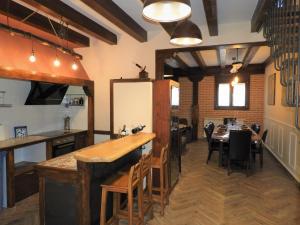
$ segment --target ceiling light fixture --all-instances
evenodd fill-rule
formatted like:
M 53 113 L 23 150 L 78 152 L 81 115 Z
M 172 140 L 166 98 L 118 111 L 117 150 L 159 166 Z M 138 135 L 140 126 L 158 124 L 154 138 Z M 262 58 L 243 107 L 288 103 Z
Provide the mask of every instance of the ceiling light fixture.
M 190 0 L 145 0 L 144 2 L 144 6 L 143 11 L 142 13 L 144 17 L 150 20 L 157 22 L 173 22 L 185 19 L 191 15 L 191 5 Z
M 31 37 L 32 45 L 32 49 L 31 54 L 28 59 L 30 59 L 28 60 L 32 63 L 36 62 L 36 58 L 33 46 L 33 40 Z
M 59 67 L 61 64 L 61 63 L 57 55 L 57 48 L 56 51 L 56 57 L 54 61 L 53 60 L 53 64 L 55 67 Z
M 72 70 L 76 71 L 78 68 L 78 66 L 76 62 L 74 61 L 76 60 L 74 60 L 71 66 Z
M 179 22 L 177 26 L 175 28 L 171 36 L 170 43 L 175 45 L 184 46 L 192 46 L 201 44 L 203 40 L 202 39 L 202 35 L 200 30 L 198 26 L 192 22 L 188 20 L 184 20 L 186 21 Z
M 238 51 L 239 49 L 238 48 L 236 49 L 237 51 L 236 61 L 232 63 L 232 70 L 231 68 L 230 73 L 237 73 L 239 69 L 243 67 L 243 63 L 242 62 L 238 60 Z M 233 59 L 234 61 L 234 56 Z

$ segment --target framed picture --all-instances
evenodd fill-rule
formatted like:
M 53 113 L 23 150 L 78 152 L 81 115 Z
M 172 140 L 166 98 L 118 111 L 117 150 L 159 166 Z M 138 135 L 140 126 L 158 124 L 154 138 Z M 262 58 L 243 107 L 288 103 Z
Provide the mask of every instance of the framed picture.
M 267 97 L 268 105 L 275 105 L 275 98 L 276 82 L 276 73 L 273 74 L 268 77 L 268 93 Z
M 28 126 L 16 126 L 18 127 L 14 127 L 15 136 L 16 138 L 19 137 L 23 137 L 28 136 L 27 127 Z

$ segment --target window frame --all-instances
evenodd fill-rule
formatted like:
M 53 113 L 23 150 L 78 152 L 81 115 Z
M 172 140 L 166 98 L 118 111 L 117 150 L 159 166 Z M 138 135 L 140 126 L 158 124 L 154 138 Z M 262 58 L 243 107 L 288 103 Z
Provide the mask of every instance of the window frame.
M 246 74 L 236 74 L 232 75 L 223 75 L 215 76 L 215 100 L 214 109 L 217 110 L 249 110 L 250 96 L 250 75 Z M 236 75 L 239 77 L 239 83 L 245 83 L 245 106 L 233 106 L 233 87 L 231 84 L 232 81 Z M 229 83 L 230 87 L 230 105 L 228 106 L 219 106 L 218 103 L 218 98 L 219 84 L 221 84 L 222 83 Z

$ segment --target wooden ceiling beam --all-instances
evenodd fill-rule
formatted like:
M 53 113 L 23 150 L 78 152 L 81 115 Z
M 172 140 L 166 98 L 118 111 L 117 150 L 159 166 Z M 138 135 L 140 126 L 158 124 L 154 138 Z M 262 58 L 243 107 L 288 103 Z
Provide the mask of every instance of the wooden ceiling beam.
M 185 70 L 190 67 L 181 59 L 182 58 L 177 55 L 176 55 L 172 57 L 177 61 L 177 62 L 180 68 L 184 70 Z
M 218 24 L 217 7 L 217 1 L 215 0 L 202 0 L 205 12 L 208 28 L 210 36 L 218 36 Z
M 63 21 L 72 26 L 94 37 L 107 43 L 112 45 L 117 44 L 117 35 L 113 33 L 99 24 L 80 13 L 61 1 L 55 0 L 57 1 L 49 0 L 20 0 L 32 6 L 41 11 L 58 19 L 63 19 Z
M 253 59 L 259 48 L 260 47 L 256 46 L 254 47 L 250 47 L 248 48 L 244 58 L 243 61 L 243 67 L 247 67 L 250 63 L 252 59 Z
M 200 68 L 205 68 L 206 66 L 206 65 L 201 55 L 201 53 L 197 53 L 196 51 L 192 51 L 191 54 L 193 58 L 196 62 Z
M 218 60 L 221 67 L 221 68 L 225 68 L 226 64 L 226 58 L 227 50 L 223 48 L 220 48 L 216 51 L 218 51 Z
M 124 11 L 116 4 L 112 1 L 102 0 L 80 0 L 83 2 L 91 8 L 117 26 L 124 31 L 137 40 L 141 42 L 146 42 L 147 40 L 147 31 L 142 27 Z
M 254 13 L 251 20 L 251 32 L 259 32 L 261 29 L 265 19 L 267 9 L 271 6 L 272 1 L 270 0 L 258 0 L 258 2 L 255 9 Z
M 7 16 L 17 20 L 20 21 L 24 20 L 24 19 L 30 15 L 32 15 L 31 16 L 23 22 L 28 25 L 43 31 L 49 34 L 54 35 L 55 35 L 48 18 L 45 16 L 33 11 L 33 10 L 27 8 L 22 5 L 12 1 L 8 0 L 1 0 L 0 3 L 0 13 Z M 74 43 L 80 47 L 87 47 L 90 45 L 90 41 L 88 37 L 81 34 L 73 30 L 68 28 L 65 26 L 62 27 L 67 30 L 68 30 L 68 35 L 64 38 L 70 42 Z M 52 20 L 50 20 L 55 30 L 57 30 L 61 29 L 61 25 L 58 23 Z

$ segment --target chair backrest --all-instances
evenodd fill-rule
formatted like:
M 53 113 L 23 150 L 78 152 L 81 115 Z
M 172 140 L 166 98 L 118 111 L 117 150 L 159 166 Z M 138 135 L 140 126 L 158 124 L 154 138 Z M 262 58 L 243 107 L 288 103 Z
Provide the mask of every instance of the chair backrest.
M 151 172 L 151 164 L 153 152 L 151 149 L 150 152 L 146 154 L 142 155 L 141 162 L 141 175 L 142 179 L 144 177 Z
M 244 160 L 248 160 L 250 156 L 251 144 L 251 140 L 252 132 L 248 130 L 244 131 L 245 130 L 232 130 L 230 131 L 229 140 L 229 159 L 234 160 L 239 160 L 243 161 Z
M 262 141 L 265 143 L 268 132 L 268 130 L 265 130 L 263 133 L 262 137 Z
M 160 164 L 162 165 L 166 163 L 168 159 L 168 153 L 167 155 L 168 151 L 168 144 L 164 146 L 161 151 L 160 158 Z
M 251 129 L 256 133 L 259 134 L 261 128 L 259 124 L 255 123 L 251 125 Z
M 223 124 L 226 125 L 230 123 L 231 123 L 235 124 L 236 122 L 236 118 L 224 118 L 223 120 Z
M 210 122 L 209 123 L 205 125 L 204 129 L 205 133 L 208 143 L 209 143 L 213 132 L 215 127 L 214 123 Z
M 141 180 L 141 166 L 140 162 L 136 163 L 135 165 L 131 166 L 128 179 L 129 179 L 128 185 L 128 189 L 132 190 L 133 189 L 138 185 Z

